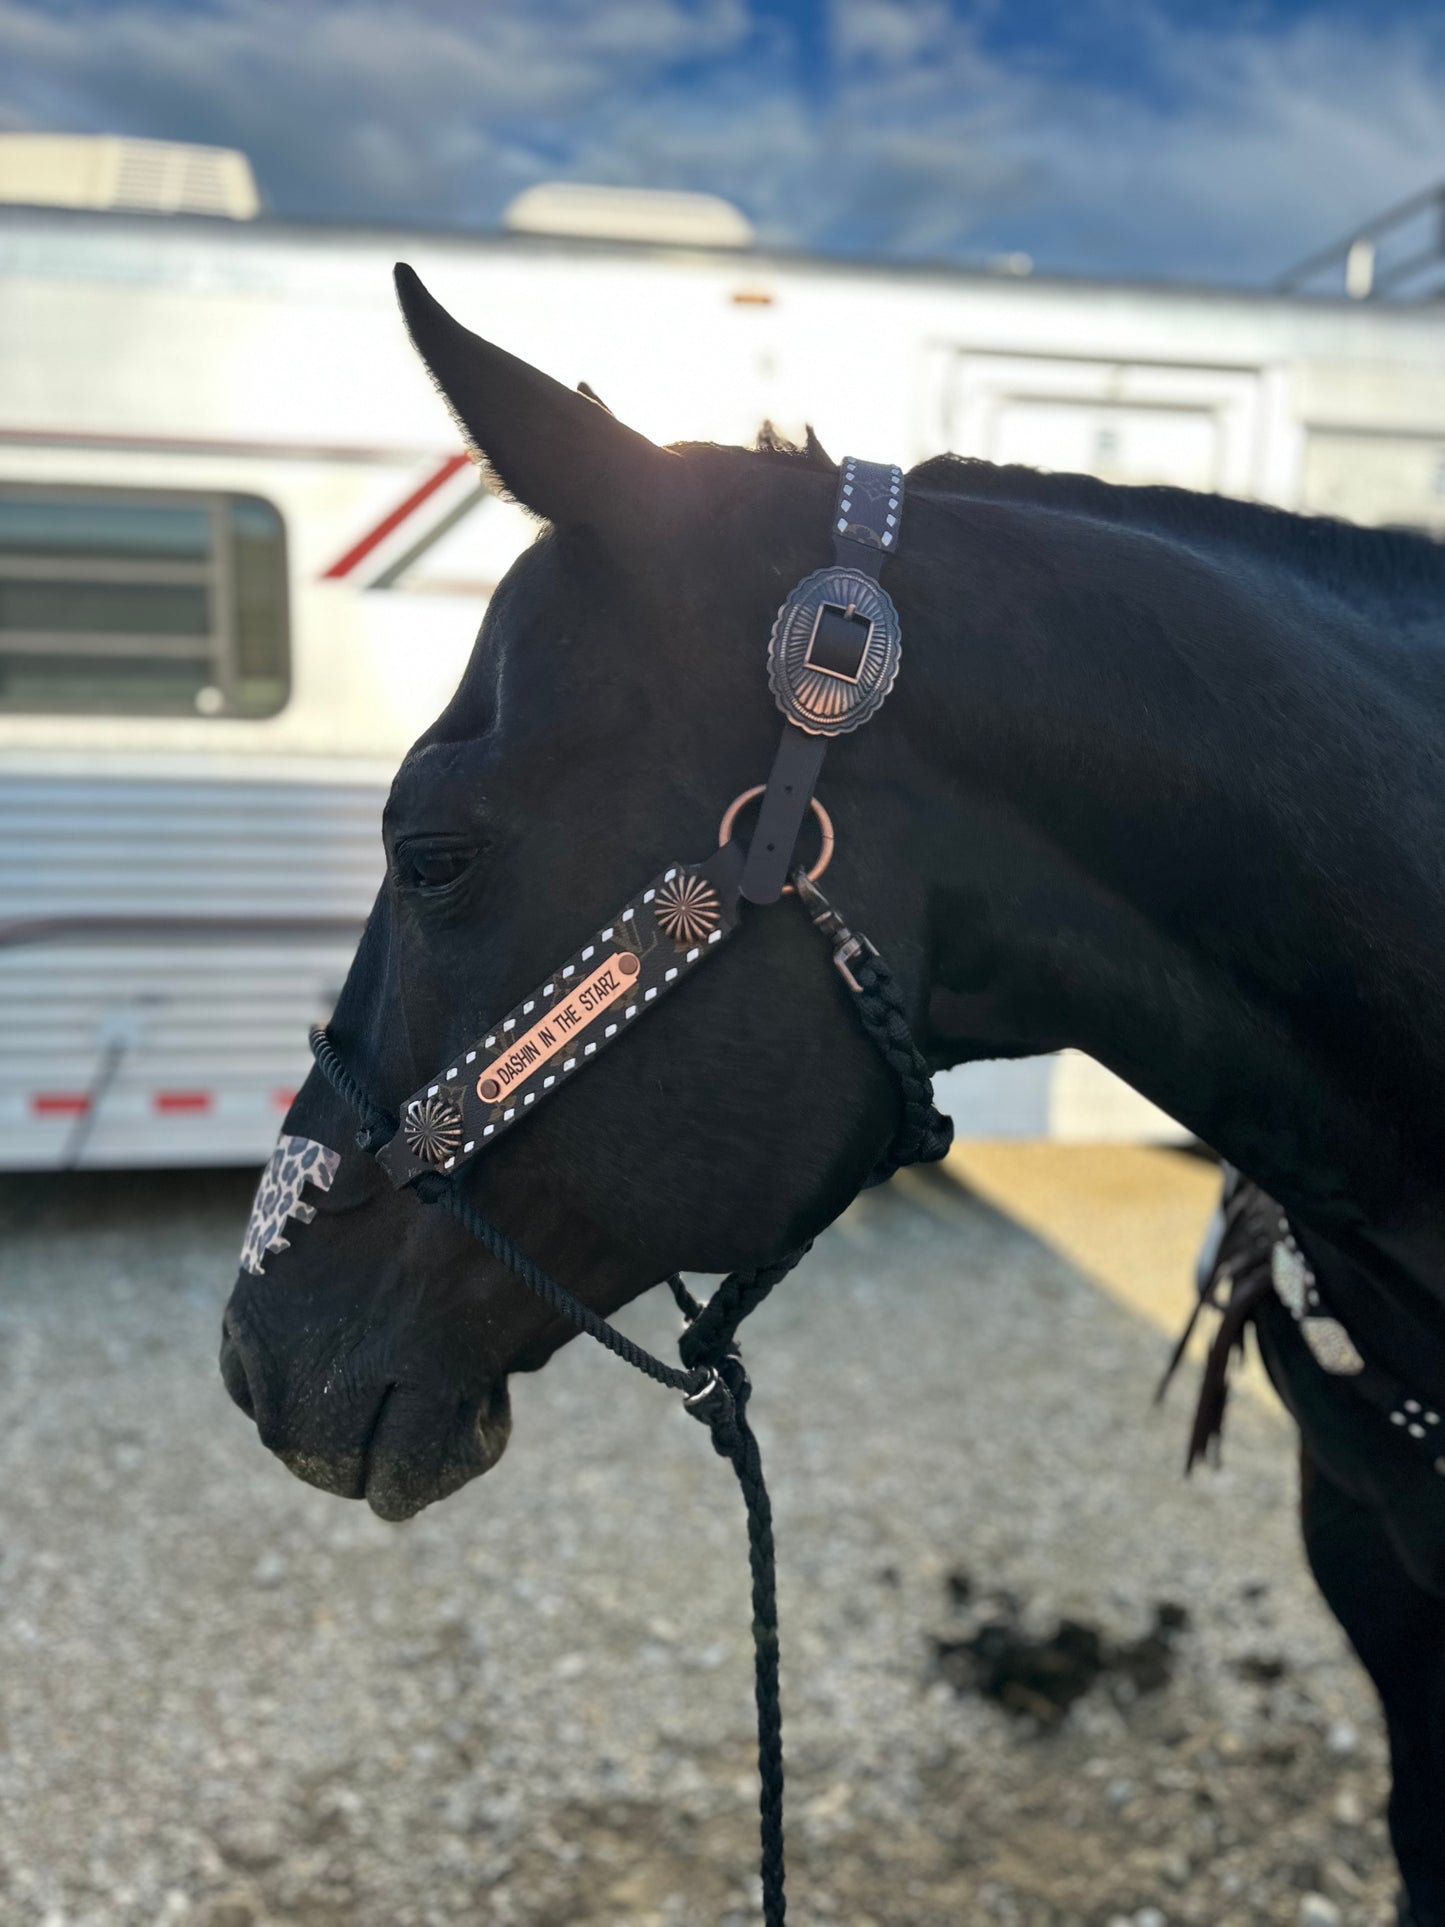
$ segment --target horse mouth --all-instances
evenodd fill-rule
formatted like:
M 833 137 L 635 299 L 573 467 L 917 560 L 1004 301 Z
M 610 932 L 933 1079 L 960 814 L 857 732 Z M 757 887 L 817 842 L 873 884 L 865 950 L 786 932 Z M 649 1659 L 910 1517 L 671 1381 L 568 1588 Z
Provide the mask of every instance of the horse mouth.
M 389 1522 L 402 1523 L 492 1469 L 504 1454 L 511 1432 L 510 1402 L 505 1379 L 488 1389 L 480 1403 L 451 1422 L 423 1405 L 418 1416 L 407 1414 L 408 1395 L 405 1387 L 392 1387 L 383 1399 L 362 1454 L 360 1494 L 377 1516 Z
M 479 1476 L 491 1470 L 503 1456 L 511 1436 L 512 1420 L 510 1401 L 506 1381 L 502 1380 L 491 1392 L 475 1420 L 475 1443 L 478 1455 L 476 1470 L 471 1476 Z
M 364 1499 L 378 1518 L 401 1524 L 492 1469 L 504 1454 L 511 1432 L 510 1402 L 504 1382 L 489 1392 L 480 1407 L 451 1421 L 434 1414 L 430 1419 L 407 1412 L 408 1395 L 405 1387 L 390 1387 L 382 1396 L 368 1437 L 354 1450 L 318 1453 L 299 1443 L 271 1447 L 295 1477 L 339 1496 Z
M 221 1352 L 221 1371 L 233 1401 L 255 1422 L 262 1441 L 296 1478 L 339 1497 L 365 1500 L 378 1516 L 390 1522 L 405 1521 L 493 1468 L 504 1454 L 511 1432 L 510 1400 L 505 1376 L 467 1395 L 409 1379 L 377 1386 L 369 1398 L 358 1387 L 340 1410 L 330 1397 L 302 1397 L 281 1402 L 268 1395 L 272 1388 L 255 1368 L 256 1360 L 228 1315 Z

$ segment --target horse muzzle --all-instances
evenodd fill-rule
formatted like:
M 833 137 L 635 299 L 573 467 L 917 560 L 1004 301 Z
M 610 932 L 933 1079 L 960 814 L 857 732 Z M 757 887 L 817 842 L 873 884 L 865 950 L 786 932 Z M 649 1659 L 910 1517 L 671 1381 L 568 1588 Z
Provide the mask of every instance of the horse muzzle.
M 388 1370 L 369 1369 L 359 1350 L 343 1358 L 281 1365 L 275 1353 L 251 1328 L 234 1299 L 224 1322 L 219 1367 L 230 1398 L 255 1422 L 261 1441 L 297 1478 L 343 1498 L 365 1499 L 379 1518 L 403 1522 L 488 1470 L 502 1457 L 512 1428 L 506 1379 L 462 1386 L 446 1375 L 407 1369 L 404 1361 L 390 1360 Z

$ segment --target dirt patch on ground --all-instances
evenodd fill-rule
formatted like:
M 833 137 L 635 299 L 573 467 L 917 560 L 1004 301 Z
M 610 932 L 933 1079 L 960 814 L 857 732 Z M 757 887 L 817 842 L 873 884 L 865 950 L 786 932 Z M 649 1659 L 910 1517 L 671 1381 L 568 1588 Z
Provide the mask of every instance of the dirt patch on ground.
M 1177 1647 L 1189 1623 L 1188 1609 L 1173 1600 L 1155 1604 L 1151 1629 L 1140 1638 L 1111 1638 L 1099 1625 L 1073 1618 L 1058 1620 L 1050 1629 L 1035 1635 L 1027 1626 L 1021 1601 L 1007 1590 L 979 1595 L 970 1576 L 957 1570 L 947 1577 L 946 1594 L 958 1618 L 972 1623 L 933 1640 L 938 1673 L 962 1694 L 977 1693 L 1046 1732 L 1059 1726 L 1076 1700 L 1097 1687 L 1107 1690 L 1116 1704 L 1129 1705 L 1141 1694 L 1162 1690 L 1172 1678 Z

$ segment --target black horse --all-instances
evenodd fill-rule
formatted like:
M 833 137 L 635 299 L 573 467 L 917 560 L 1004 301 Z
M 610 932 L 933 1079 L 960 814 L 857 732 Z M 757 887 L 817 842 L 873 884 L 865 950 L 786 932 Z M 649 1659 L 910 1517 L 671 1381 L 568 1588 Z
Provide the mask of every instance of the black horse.
M 904 623 L 904 672 L 881 716 L 834 747 L 823 790 L 839 836 L 829 889 L 891 961 L 934 1064 L 1079 1047 L 1112 1068 L 1247 1173 L 1224 1248 L 1236 1288 L 1304 1437 L 1304 1537 L 1320 1585 L 1380 1690 L 1394 1750 L 1393 1834 L 1415 1927 L 1445 1927 L 1445 1447 L 1427 1435 L 1445 1407 L 1445 1030 L 1435 1006 L 1445 923 L 1445 556 L 1431 543 L 1165 489 L 1130 489 L 947 458 L 907 477 L 908 543 L 884 575 Z M 518 999 L 664 863 L 712 848 L 721 806 L 766 773 L 778 731 L 762 650 L 783 593 L 822 562 L 837 476 L 822 449 L 655 448 L 604 409 L 464 331 L 401 269 L 400 294 L 412 338 L 464 432 L 503 486 L 548 525 L 498 589 L 455 699 L 403 762 L 385 814 L 386 877 L 331 1024 L 341 1053 L 393 1107 Z M 751 910 L 725 953 L 466 1174 L 467 1194 L 590 1306 L 609 1312 L 675 1270 L 727 1271 L 800 1244 L 840 1213 L 892 1137 L 898 1095 L 800 914 Z M 222 1371 L 265 1443 L 302 1477 L 400 1520 L 494 1464 L 508 1437 L 508 1374 L 538 1368 L 572 1330 L 352 1146 L 355 1120 L 313 1073 L 285 1129 L 328 1148 L 292 1247 L 259 1259 L 307 1174 L 281 1178 L 226 1313 Z M 1297 1301 L 1258 1289 L 1276 1243 L 1288 1252 Z M 1400 1391 L 1397 1411 L 1365 1399 L 1355 1359 Z M 1335 1365 L 1304 1340 L 1310 1320 L 1335 1326 Z

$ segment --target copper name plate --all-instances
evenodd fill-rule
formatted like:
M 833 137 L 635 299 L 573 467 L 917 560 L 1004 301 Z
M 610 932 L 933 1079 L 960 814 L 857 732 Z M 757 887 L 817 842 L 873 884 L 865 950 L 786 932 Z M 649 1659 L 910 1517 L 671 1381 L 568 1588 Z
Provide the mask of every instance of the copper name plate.
M 477 1096 L 490 1105 L 523 1085 L 538 1069 L 567 1047 L 572 1038 L 597 1016 L 628 993 L 640 971 L 640 959 L 633 951 L 619 951 L 570 994 L 554 1005 L 546 1016 L 487 1067 L 477 1081 Z
M 742 851 L 731 842 L 701 864 L 673 864 L 633 898 L 599 932 L 498 1023 L 402 1105 L 399 1130 L 376 1154 L 396 1185 L 405 1185 L 424 1171 L 456 1172 L 589 1064 L 719 947 L 737 926 Z

